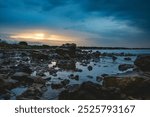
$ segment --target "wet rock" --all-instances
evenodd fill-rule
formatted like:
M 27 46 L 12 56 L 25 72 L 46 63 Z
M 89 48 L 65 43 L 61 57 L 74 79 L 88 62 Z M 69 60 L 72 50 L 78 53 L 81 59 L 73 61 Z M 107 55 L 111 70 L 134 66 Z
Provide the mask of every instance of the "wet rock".
M 99 76 L 97 76 L 96 79 L 97 82 L 99 82 L 103 81 L 103 77 Z
M 56 49 L 56 53 L 66 58 L 66 59 L 75 58 L 76 54 L 76 44 L 72 43 L 73 44 L 66 43 L 68 44 L 63 44 L 63 45 Z
M 13 70 L 7 67 L 4 67 L 0 68 L 0 73 L 3 74 L 8 74 L 13 72 Z
M 16 72 L 22 72 L 30 74 L 32 73 L 32 71 L 29 66 L 29 65 L 24 64 L 20 64 L 16 66 L 12 66 L 9 68 L 11 68 Z
M 66 80 L 61 81 L 61 84 L 64 86 L 68 85 L 70 82 L 70 80 L 68 79 L 64 79 Z
M 125 57 L 124 60 L 129 61 L 133 60 L 129 57 Z
M 97 52 L 93 52 L 93 55 L 95 58 L 99 58 L 101 54 L 99 51 L 95 51 Z
M 90 72 L 93 68 L 92 66 L 88 66 L 87 68 Z
M 64 87 L 65 86 L 61 83 L 55 83 L 57 84 L 52 83 L 51 86 L 52 89 L 60 89 Z
M 6 100 L 10 100 L 11 96 L 11 94 L 9 93 L 7 93 L 3 95 L 2 98 Z
M 75 70 L 76 69 L 76 65 L 74 60 L 59 60 L 56 65 L 60 68 L 64 69 L 65 70 Z
M 150 97 L 150 92 L 149 94 L 150 86 L 150 79 L 147 79 L 135 77 L 131 78 L 121 78 L 111 77 L 109 78 L 104 78 L 104 82 L 103 83 L 105 87 L 116 87 L 121 89 L 122 93 L 126 94 L 127 96 L 131 96 L 136 98 L 138 99 L 140 98 L 145 99 L 149 99 Z
M 9 90 L 18 86 L 19 84 L 14 80 L 8 79 L 0 78 L 0 93 L 3 94 L 7 93 L 7 90 Z
M 36 52 L 32 52 L 31 55 L 32 59 L 35 60 L 41 60 L 39 61 L 44 60 L 49 60 L 49 55 L 41 52 L 39 51 L 34 51 Z
M 139 56 L 138 56 L 134 63 L 140 70 L 145 71 L 150 71 L 150 55 L 141 55 Z
M 41 98 L 39 97 L 41 97 L 43 92 L 42 92 L 41 88 L 37 85 L 33 86 L 32 86 L 27 89 L 27 91 L 26 91 L 19 96 L 16 97 L 16 99 L 21 100 L 30 100 L 32 99 L 37 100 Z
M 76 68 L 76 70 L 74 71 L 78 72 L 82 72 L 84 70 Z
M 117 57 L 116 56 L 112 56 L 112 60 L 115 61 L 116 61 Z
M 70 79 L 79 80 L 79 75 L 75 75 L 71 74 L 69 77 Z
M 108 77 L 110 75 L 106 74 L 103 74 L 100 76 L 104 77 Z
M 29 83 L 33 83 L 34 81 L 30 76 L 29 78 L 29 74 L 22 72 L 15 72 L 17 73 L 13 74 L 11 78 L 20 82 Z
M 118 69 L 121 71 L 125 71 L 131 68 L 134 68 L 134 65 L 130 64 L 122 64 L 120 65 L 119 65 Z
M 82 84 L 81 85 L 78 89 L 72 92 L 67 91 L 69 90 L 62 91 L 59 95 L 59 99 L 74 100 L 90 100 L 105 99 L 119 99 L 123 98 L 121 96 L 120 89 L 118 88 L 102 88 L 101 85 L 99 85 L 95 83 L 88 81 L 89 82 L 85 82 Z
M 36 77 L 38 78 L 34 78 L 34 83 L 43 84 L 47 83 L 45 82 L 47 81 L 40 77 Z
M 93 76 L 87 75 L 87 78 L 93 79 Z

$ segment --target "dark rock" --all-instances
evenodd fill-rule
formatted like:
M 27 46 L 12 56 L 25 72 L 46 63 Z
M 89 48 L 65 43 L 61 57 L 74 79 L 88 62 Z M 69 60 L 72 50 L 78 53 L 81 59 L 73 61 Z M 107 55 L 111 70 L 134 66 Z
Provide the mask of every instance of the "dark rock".
M 79 80 L 79 75 L 75 75 L 71 74 L 69 77 L 70 79 Z
M 118 88 L 102 88 L 101 85 L 99 85 L 95 83 L 88 81 L 89 82 L 84 82 L 78 89 L 72 92 L 67 91 L 69 90 L 62 91 L 59 95 L 59 99 L 74 100 L 90 100 L 105 99 L 119 99 L 123 98 L 121 96 L 120 89 Z
M 124 60 L 130 61 L 133 60 L 129 57 L 125 57 Z
M 26 91 L 19 96 L 16 97 L 16 99 L 21 100 L 32 100 L 30 99 L 35 100 L 41 99 L 39 98 L 42 96 L 42 92 L 41 88 L 37 85 L 38 86 L 32 86 L 27 89 L 27 91 Z
M 76 69 L 76 65 L 74 60 L 59 60 L 57 63 L 57 65 L 58 67 L 63 69 L 66 70 L 75 70 Z
M 32 73 L 32 71 L 29 66 L 30 65 L 20 64 L 17 66 L 13 66 L 9 67 L 11 68 L 16 72 L 22 72 L 30 74 Z
M 138 56 L 134 63 L 140 70 L 145 71 L 150 71 L 150 55 L 141 55 L 139 56 Z
M 87 75 L 88 78 L 92 79 L 93 77 L 94 76 Z
M 35 60 L 49 60 L 49 55 L 41 52 L 39 51 L 35 51 L 37 52 L 32 52 L 31 55 L 32 59 Z
M 52 89 L 60 89 L 64 87 L 65 86 L 61 83 L 57 83 L 57 84 L 52 83 L 51 86 Z
M 45 82 L 47 81 L 40 77 L 36 78 L 34 78 L 34 83 L 43 84 L 47 83 Z
M 68 79 L 66 79 L 60 82 L 64 85 L 62 86 L 64 86 L 68 85 L 70 82 L 70 80 Z
M 99 76 L 97 76 L 96 79 L 97 82 L 99 82 L 103 81 L 103 77 Z
M 130 64 L 122 64 L 120 65 L 119 65 L 118 69 L 121 71 L 125 71 L 131 68 L 134 68 L 134 65 Z
M 65 58 L 67 54 L 68 55 L 67 59 L 71 58 L 69 57 L 74 58 L 76 55 L 76 44 L 72 43 L 73 44 L 67 44 L 69 43 L 65 44 L 64 44 L 60 47 L 56 49 L 56 53 L 57 53 L 62 56 L 65 56 Z
M 93 54 L 95 58 L 99 58 L 101 54 L 99 51 L 95 51 L 97 52 L 93 52 Z
M 29 78 L 29 74 L 22 72 L 17 72 L 13 75 L 12 76 L 11 78 L 20 82 L 29 83 L 31 83 L 31 85 L 34 81 L 35 80 L 30 77 Z
M 92 66 L 88 66 L 88 70 L 90 71 L 94 68 Z
M 103 74 L 100 76 L 104 77 L 108 77 L 110 75 L 106 74 Z
M 116 56 L 112 56 L 112 60 L 115 61 L 116 61 L 117 57 Z

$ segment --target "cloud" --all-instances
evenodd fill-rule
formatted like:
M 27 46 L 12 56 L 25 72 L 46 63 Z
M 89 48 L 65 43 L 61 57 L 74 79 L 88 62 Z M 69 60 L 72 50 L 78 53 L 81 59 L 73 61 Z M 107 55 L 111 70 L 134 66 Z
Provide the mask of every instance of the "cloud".
M 113 40 L 117 42 L 124 43 L 128 46 L 127 42 L 130 43 L 130 39 L 138 45 L 140 45 L 142 39 L 145 41 L 145 44 L 150 43 L 150 12 L 149 14 L 150 9 L 149 4 L 150 6 L 150 0 L 14 0 L 0 0 L 0 31 L 4 32 L 11 28 L 15 30 L 34 29 L 40 29 L 53 30 L 56 32 L 68 33 L 72 32 L 76 36 L 82 37 L 88 41 L 93 38 L 93 43 L 97 44 L 103 42 L 107 47 L 107 43 L 111 40 Z

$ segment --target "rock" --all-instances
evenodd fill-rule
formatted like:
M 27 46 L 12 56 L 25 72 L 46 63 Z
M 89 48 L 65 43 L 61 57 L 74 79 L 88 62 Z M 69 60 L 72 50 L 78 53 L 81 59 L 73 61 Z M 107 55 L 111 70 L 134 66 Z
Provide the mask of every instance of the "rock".
M 99 58 L 101 54 L 99 51 L 95 51 L 97 52 L 93 52 L 93 55 L 95 58 Z
M 120 65 L 119 65 L 118 69 L 121 71 L 125 71 L 131 68 L 134 68 L 134 65 L 130 64 L 122 64 Z
M 117 57 L 116 56 L 112 56 L 112 60 L 115 61 L 116 61 Z
M 87 68 L 90 72 L 93 68 L 92 66 L 88 66 Z
M 2 78 L 0 78 L 0 94 L 4 94 L 7 93 L 7 90 L 10 90 L 20 85 L 18 84 L 20 83 L 18 83 L 14 80 Z
M 67 57 L 67 59 L 71 58 L 75 58 L 76 54 L 76 44 L 72 43 L 73 44 L 66 43 L 68 44 L 63 44 L 63 45 L 56 49 L 56 53 L 58 53 L 60 55 L 65 57 L 66 58 Z M 66 55 L 67 55 L 68 56 L 66 56 Z
M 99 76 L 97 76 L 96 79 L 97 82 L 99 82 L 103 81 L 103 77 Z
M 37 100 L 41 98 L 39 97 L 41 97 L 43 92 L 42 92 L 41 88 L 37 85 L 35 85 L 30 87 L 26 90 L 28 91 L 26 91 L 19 96 L 16 97 L 16 99 L 21 100 L 32 100 L 30 99 L 34 100 Z
M 129 61 L 133 60 L 129 57 L 125 57 L 124 60 Z
M 138 56 L 134 63 L 140 70 L 145 71 L 150 71 L 150 55 L 141 55 L 139 56 Z
M 75 75 L 71 74 L 69 77 L 70 79 L 79 80 L 79 75 Z
M 43 84 L 47 83 L 45 82 L 47 81 L 40 77 L 36 78 L 34 78 L 34 83 Z
M 104 77 L 108 77 L 110 75 L 106 74 L 103 74 L 100 76 Z
M 11 66 L 10 68 L 14 70 L 16 72 L 22 72 L 30 74 L 32 73 L 32 71 L 29 66 L 30 65 L 20 64 L 16 66 Z
M 59 60 L 56 65 L 60 68 L 64 69 L 65 70 L 75 70 L 76 69 L 76 65 L 74 60 Z
M 60 89 L 64 87 L 62 83 L 58 83 L 56 84 L 52 83 L 51 86 L 52 89 Z
M 30 77 L 29 78 L 29 74 L 22 72 L 15 72 L 17 73 L 13 74 L 11 78 L 20 82 L 28 83 L 32 83 L 31 84 L 35 81 Z
M 49 60 L 49 55 L 41 52 L 39 51 L 34 51 L 36 52 L 32 52 L 31 55 L 32 59 L 35 60 L 41 60 L 39 61 L 44 60 Z
M 59 95 L 59 99 L 72 100 L 91 100 L 106 99 L 122 99 L 121 95 L 120 91 L 121 92 L 119 88 L 114 88 L 116 87 L 110 88 L 104 88 L 100 85 L 89 81 L 87 82 L 85 82 L 81 84 L 79 88 L 78 87 L 75 91 L 71 92 L 67 91 L 69 90 L 62 91 Z
M 66 80 L 61 81 L 61 84 L 64 86 L 68 85 L 70 82 L 70 80 L 68 79 L 64 79 Z

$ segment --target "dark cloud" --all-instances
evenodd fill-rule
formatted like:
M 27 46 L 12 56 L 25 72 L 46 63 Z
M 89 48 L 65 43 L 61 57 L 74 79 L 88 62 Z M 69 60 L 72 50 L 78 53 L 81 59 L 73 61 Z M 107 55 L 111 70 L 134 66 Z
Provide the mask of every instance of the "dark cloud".
M 7 27 L 16 28 L 20 27 L 25 28 L 43 28 L 51 30 L 55 29 L 56 30 L 60 29 L 65 30 L 69 30 L 77 32 L 89 33 L 91 38 L 98 42 L 99 37 L 103 37 L 103 40 L 106 42 L 112 38 L 119 42 L 118 40 L 126 42 L 133 39 L 134 41 L 137 40 L 137 46 L 141 41 L 144 37 L 145 44 L 150 43 L 150 12 L 149 14 L 150 8 L 150 0 L 0 0 L 0 31 Z
M 131 21 L 129 23 L 135 26 L 137 26 L 142 27 L 142 28 L 150 31 L 150 12 L 149 14 L 150 8 L 150 1 L 148 0 L 114 0 L 82 0 L 82 2 L 80 4 L 82 9 L 86 12 L 96 12 L 103 15 L 104 16 L 113 16 L 115 19 L 120 20 L 127 20 Z

